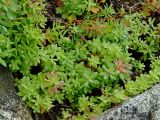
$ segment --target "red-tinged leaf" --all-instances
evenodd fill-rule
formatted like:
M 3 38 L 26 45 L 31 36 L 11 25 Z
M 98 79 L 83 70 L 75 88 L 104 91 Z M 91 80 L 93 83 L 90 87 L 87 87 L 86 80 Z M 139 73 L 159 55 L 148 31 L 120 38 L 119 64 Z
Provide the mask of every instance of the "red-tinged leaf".
M 81 37 L 82 41 L 86 41 L 86 40 L 85 36 L 81 35 Z
M 160 14 L 160 8 L 157 10 L 158 14 Z
M 48 80 L 51 76 L 51 73 L 49 71 L 47 74 L 47 75 Z
M 153 3 L 153 0 L 147 0 L 148 3 Z
M 56 6 L 60 6 L 62 3 L 62 1 L 60 0 L 54 0 L 54 2 Z
M 128 64 L 123 63 L 121 60 L 118 60 L 117 62 L 117 66 L 116 71 L 117 69 L 120 73 L 124 73 L 127 74 L 128 72 L 126 68 L 131 66 Z
M 55 86 L 53 89 L 54 94 L 55 93 L 59 93 L 59 89 Z
M 56 85 L 55 85 L 52 87 L 48 89 L 48 94 L 50 95 L 54 93 L 59 93 L 60 92 L 60 88 L 61 90 L 64 86 L 64 81 L 60 81 L 60 83 Z

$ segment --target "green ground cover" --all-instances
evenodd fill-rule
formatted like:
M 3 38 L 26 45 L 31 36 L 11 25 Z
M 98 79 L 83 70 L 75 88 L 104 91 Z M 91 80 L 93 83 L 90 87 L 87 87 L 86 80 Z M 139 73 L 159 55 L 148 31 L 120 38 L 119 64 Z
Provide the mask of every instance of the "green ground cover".
M 60 106 L 60 110 L 57 114 L 59 119 L 70 120 L 91 120 L 104 111 L 119 104 L 124 101 L 133 96 L 141 93 L 160 81 L 160 61 L 159 57 L 160 53 L 160 25 L 159 23 L 160 17 L 155 18 L 153 14 L 159 14 L 158 0 L 156 4 L 151 2 L 142 2 L 140 10 L 138 11 L 125 10 L 124 8 L 116 9 L 111 5 L 107 4 L 105 0 L 100 0 L 96 1 L 92 0 L 57 0 L 53 1 L 55 8 L 55 16 L 57 16 L 65 22 L 55 21 L 50 27 L 46 27 L 47 21 L 45 6 L 45 2 L 42 0 L 0 0 L 0 63 L 1 65 L 9 68 L 13 73 L 16 79 L 16 85 L 19 91 L 19 94 L 27 105 L 35 112 L 42 113 L 46 112 L 58 105 Z

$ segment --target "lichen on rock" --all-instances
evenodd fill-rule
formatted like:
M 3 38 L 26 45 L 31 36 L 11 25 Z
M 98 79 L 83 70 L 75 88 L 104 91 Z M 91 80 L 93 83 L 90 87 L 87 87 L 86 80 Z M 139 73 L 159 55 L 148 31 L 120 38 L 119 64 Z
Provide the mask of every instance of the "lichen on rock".
M 17 92 L 15 88 L 15 85 L 13 77 L 10 71 L 5 68 L 1 67 L 0 68 L 0 97 L 1 95 L 0 100 L 0 120 L 32 120 L 31 114 L 27 107 L 24 105 L 20 98 L 17 94 Z
M 149 90 L 145 92 L 144 93 L 134 97 L 127 101 L 123 104 L 122 105 L 115 108 L 110 109 L 105 112 L 100 116 L 96 119 L 99 120 L 160 120 L 160 84 L 159 84 L 157 85 L 156 85 Z

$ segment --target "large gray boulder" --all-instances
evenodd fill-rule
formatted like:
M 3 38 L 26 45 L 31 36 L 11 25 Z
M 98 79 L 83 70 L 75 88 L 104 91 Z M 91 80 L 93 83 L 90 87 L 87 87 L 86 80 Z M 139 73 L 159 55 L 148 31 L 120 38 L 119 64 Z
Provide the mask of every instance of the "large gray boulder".
M 156 85 L 149 90 L 135 97 L 130 99 L 120 106 L 113 108 L 105 112 L 100 116 L 96 119 L 99 120 L 160 120 L 160 84 L 159 84 L 157 85 Z
M 6 68 L 0 67 L 0 120 L 32 120 L 31 114 L 27 107 L 24 105 L 19 97 L 16 92 L 15 85 L 14 87 L 15 82 L 11 73 L 12 72 L 9 72 Z

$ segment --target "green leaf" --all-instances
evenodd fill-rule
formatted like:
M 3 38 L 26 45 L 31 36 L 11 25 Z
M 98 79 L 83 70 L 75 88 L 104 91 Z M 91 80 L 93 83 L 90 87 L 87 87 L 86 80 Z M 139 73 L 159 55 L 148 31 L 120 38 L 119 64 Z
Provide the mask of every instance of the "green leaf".
M 5 61 L 1 58 L 0 59 L 0 64 L 1 64 L 5 67 L 7 67 L 7 65 Z

